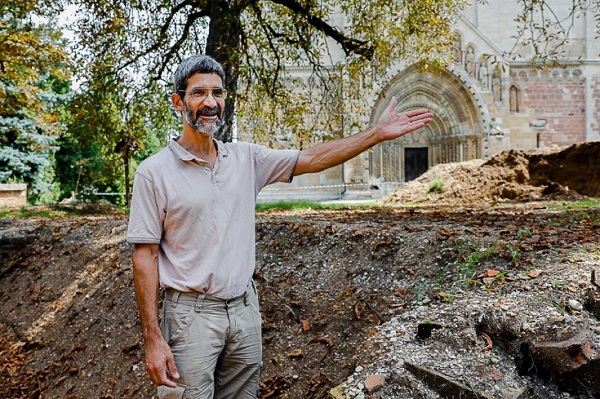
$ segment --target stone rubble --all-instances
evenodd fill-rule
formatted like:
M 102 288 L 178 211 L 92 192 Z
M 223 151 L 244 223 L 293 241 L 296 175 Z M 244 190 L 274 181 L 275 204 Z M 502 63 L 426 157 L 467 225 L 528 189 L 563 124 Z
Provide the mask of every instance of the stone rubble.
M 488 299 L 473 292 L 448 304 L 417 306 L 398 315 L 378 328 L 378 332 L 370 340 L 368 347 L 380 355 L 376 363 L 359 367 L 344 385 L 344 391 L 348 399 L 379 398 L 407 398 L 411 397 L 438 398 L 442 396 L 407 369 L 407 363 L 438 372 L 450 381 L 470 387 L 482 397 L 488 396 L 502 399 L 526 397 L 525 393 L 535 385 L 537 390 L 532 397 L 549 398 L 569 398 L 578 397 L 562 391 L 551 383 L 545 384 L 535 375 L 520 375 L 517 364 L 521 359 L 517 358 L 510 342 L 494 342 L 492 347 L 486 350 L 486 342 L 478 328 L 486 318 L 493 318 L 488 326 L 503 329 L 502 334 L 514 334 L 512 340 L 518 342 L 536 342 L 552 335 L 558 339 L 572 337 L 567 342 L 551 345 L 556 356 L 563 356 L 566 363 L 556 363 L 555 368 L 568 367 L 563 372 L 569 371 L 600 355 L 600 322 L 594 318 L 588 319 L 587 313 L 578 311 L 562 316 L 553 305 L 518 290 L 496 298 Z M 424 320 L 432 320 L 444 327 L 433 330 L 430 338 L 423 339 L 417 338 L 417 325 Z M 566 353 L 575 340 L 586 354 L 579 359 L 580 364 L 570 364 Z M 385 382 L 383 386 L 378 388 L 377 396 L 369 396 L 373 391 L 364 390 L 371 375 L 382 375 Z M 574 299 L 568 302 L 571 309 L 577 309 Z

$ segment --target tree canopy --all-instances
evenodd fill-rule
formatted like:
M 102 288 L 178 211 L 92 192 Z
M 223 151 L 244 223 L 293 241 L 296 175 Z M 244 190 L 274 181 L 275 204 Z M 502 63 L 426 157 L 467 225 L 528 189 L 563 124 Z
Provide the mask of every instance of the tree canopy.
M 37 2 L 15 1 L 7 4 L 3 3 L 0 8 L 0 182 L 27 182 L 34 199 L 52 191 L 54 178 L 53 159 L 56 139 L 62 130 L 59 121 L 60 114 L 57 105 L 61 95 L 68 91 L 67 79 L 70 73 L 67 55 L 65 51 L 66 43 L 59 32 L 40 22 L 35 22 L 35 17 L 40 18 L 53 11 L 49 7 L 38 7 Z
M 407 58 L 435 60 L 450 43 L 450 33 L 457 13 L 463 4 L 463 0 L 408 0 L 401 2 L 374 0 L 330 0 L 324 1 L 302 0 L 153 0 L 147 1 L 125 0 L 76 0 L 82 12 L 77 27 L 80 39 L 79 46 L 86 50 L 77 62 L 89 68 L 90 53 L 95 63 L 103 65 L 107 74 L 116 73 L 128 76 L 131 84 L 146 92 L 146 84 L 153 82 L 154 88 L 169 92 L 171 73 L 180 60 L 193 53 L 205 53 L 211 55 L 224 66 L 227 78 L 224 83 L 229 92 L 226 108 L 227 123 L 218 137 L 226 142 L 232 139 L 231 128 L 237 102 L 241 118 L 254 116 L 254 130 L 276 125 L 298 130 L 296 113 L 305 105 L 311 103 L 310 93 L 292 93 L 284 87 L 285 69 L 291 65 L 310 67 L 313 72 L 315 84 L 325 85 L 342 76 L 339 69 L 326 68 L 329 51 L 342 51 L 346 57 L 346 85 L 359 85 L 366 69 L 377 72 L 399 58 Z M 331 126 L 311 126 L 330 131 Z
M 14 0 L 0 8 L 0 181 L 26 181 L 35 193 L 52 191 L 54 153 L 63 167 L 57 171 L 63 194 L 78 187 L 79 182 L 106 191 L 129 192 L 129 171 L 148 154 L 155 151 L 169 135 L 177 134 L 180 121 L 169 104 L 173 68 L 185 57 L 198 53 L 210 54 L 226 68 L 226 122 L 216 138 L 231 142 L 236 121 L 248 138 L 278 146 L 304 147 L 312 142 L 363 129 L 368 109 L 364 99 L 381 88 L 390 66 L 399 61 L 425 61 L 424 65 L 442 65 L 451 58 L 452 34 L 456 20 L 468 0 L 320 0 L 63 0 L 35 1 Z M 594 12 L 599 25 L 600 0 L 572 0 L 566 15 L 554 11 L 547 0 L 516 0 L 521 9 L 517 20 L 516 44 L 533 49 L 533 61 L 545 63 L 558 55 L 576 20 L 584 12 Z M 76 16 L 68 28 L 75 33 L 75 41 L 68 47 L 58 30 L 50 24 L 66 4 L 76 6 Z M 64 103 L 70 69 L 70 55 L 76 70 L 79 86 Z M 311 77 L 300 81 L 289 67 L 300 68 Z M 342 58 L 341 64 L 331 61 Z

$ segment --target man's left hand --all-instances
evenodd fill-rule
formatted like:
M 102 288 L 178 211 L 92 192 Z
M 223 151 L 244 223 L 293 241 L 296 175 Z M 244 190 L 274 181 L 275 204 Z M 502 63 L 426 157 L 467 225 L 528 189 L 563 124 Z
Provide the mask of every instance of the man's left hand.
M 397 98 L 394 96 L 374 126 L 379 137 L 380 141 L 391 140 L 399 137 L 421 128 L 432 121 L 433 114 L 424 108 L 417 109 L 402 113 L 395 112 L 395 108 L 397 104 Z

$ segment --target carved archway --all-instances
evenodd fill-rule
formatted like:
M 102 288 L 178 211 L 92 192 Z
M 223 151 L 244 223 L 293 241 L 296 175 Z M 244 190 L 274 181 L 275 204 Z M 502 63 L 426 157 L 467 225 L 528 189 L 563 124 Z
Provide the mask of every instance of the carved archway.
M 374 147 L 369 159 L 370 175 L 387 182 L 405 181 L 407 177 L 406 169 L 407 165 L 406 154 L 415 149 L 427 149 L 419 153 L 426 153 L 427 164 L 425 169 L 440 163 L 458 162 L 482 157 L 484 153 L 484 139 L 489 121 L 488 111 L 479 91 L 478 86 L 471 77 L 457 70 L 424 68 L 421 62 L 407 68 L 396 76 L 383 90 L 384 95 L 377 101 L 371 116 L 371 125 L 379 117 L 394 95 L 398 98 L 397 111 L 402 112 L 421 107 L 427 108 L 433 112 L 434 118 L 432 122 L 421 130 Z

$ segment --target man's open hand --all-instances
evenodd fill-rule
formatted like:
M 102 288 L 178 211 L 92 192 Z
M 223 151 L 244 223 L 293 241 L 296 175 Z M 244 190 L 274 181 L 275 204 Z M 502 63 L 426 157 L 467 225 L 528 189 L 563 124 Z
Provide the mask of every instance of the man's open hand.
M 413 110 L 403 113 L 398 113 L 394 111 L 398 101 L 394 95 L 389 104 L 380 117 L 374 127 L 378 133 L 379 137 L 381 141 L 390 140 L 394 139 L 421 128 L 432 121 L 433 115 L 429 110 L 422 108 Z

